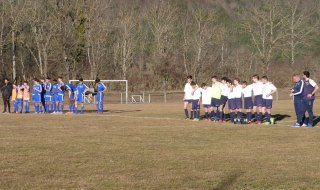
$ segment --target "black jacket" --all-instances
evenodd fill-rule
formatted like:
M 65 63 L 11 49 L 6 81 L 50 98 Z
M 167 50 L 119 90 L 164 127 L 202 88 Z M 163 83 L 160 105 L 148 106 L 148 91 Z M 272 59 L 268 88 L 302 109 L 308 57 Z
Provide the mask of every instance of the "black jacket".
M 10 97 L 12 94 L 12 88 L 13 88 L 11 83 L 9 81 L 9 83 L 4 85 L 1 90 L 2 92 L 2 96 L 5 97 Z

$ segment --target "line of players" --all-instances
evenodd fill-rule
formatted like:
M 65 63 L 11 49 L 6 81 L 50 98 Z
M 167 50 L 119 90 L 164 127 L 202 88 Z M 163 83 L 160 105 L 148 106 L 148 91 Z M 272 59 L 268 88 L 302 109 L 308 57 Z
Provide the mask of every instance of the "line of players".
M 259 77 L 257 74 L 252 77 L 253 84 L 249 84 L 245 81 L 241 82 L 238 78 L 231 80 L 224 76 L 219 82 L 217 75 L 211 78 L 212 86 L 207 85 L 206 83 L 202 83 L 200 87 L 192 80 L 192 76 L 187 76 L 187 83 L 184 89 L 185 94 L 184 97 L 184 110 L 186 119 L 191 119 L 195 121 L 199 121 L 200 115 L 200 99 L 205 111 L 205 119 L 208 121 L 216 121 L 225 122 L 227 115 L 225 109 L 228 102 L 230 121 L 236 124 L 248 124 L 252 122 L 252 112 L 254 113 L 255 119 L 257 124 L 261 124 L 265 120 L 264 124 L 270 124 L 274 122 L 271 116 L 271 112 L 273 101 L 273 95 L 278 89 L 269 81 L 267 76 Z M 191 104 L 192 106 L 190 113 L 190 118 L 189 116 L 188 105 Z M 246 113 L 244 119 L 242 109 L 245 109 Z
M 69 106 L 68 113 L 78 113 L 83 114 L 85 110 L 84 107 L 85 94 L 89 89 L 87 85 L 83 83 L 83 79 L 81 78 L 79 79 L 79 83 L 76 85 L 69 83 L 64 84 L 62 76 L 61 78 L 51 80 L 48 76 L 45 80 L 33 79 L 32 90 L 27 81 L 21 81 L 17 84 L 13 84 L 12 95 L 12 101 L 14 105 L 14 113 L 23 113 L 23 108 L 25 113 L 30 113 L 30 100 L 32 100 L 34 107 L 35 113 L 39 114 L 43 113 L 62 114 L 64 110 L 64 101 L 65 93 L 67 92 L 69 100 Z M 103 113 L 104 107 L 104 97 L 107 89 L 105 85 L 97 78 L 95 81 L 97 90 L 96 99 L 96 109 L 99 114 Z M 78 105 L 80 105 L 80 112 L 78 112 Z

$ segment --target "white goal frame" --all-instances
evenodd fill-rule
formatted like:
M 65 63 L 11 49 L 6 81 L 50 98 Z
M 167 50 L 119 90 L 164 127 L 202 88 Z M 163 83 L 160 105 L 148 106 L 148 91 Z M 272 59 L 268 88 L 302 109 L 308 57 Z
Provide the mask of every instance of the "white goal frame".
M 117 82 L 125 82 L 126 89 L 125 90 L 126 104 L 128 104 L 128 80 L 101 80 L 99 81 L 104 83 Z M 83 80 L 83 82 L 95 82 L 95 80 Z M 69 83 L 74 82 L 79 82 L 79 80 L 69 80 Z M 122 101 L 122 95 L 121 97 L 121 103 Z

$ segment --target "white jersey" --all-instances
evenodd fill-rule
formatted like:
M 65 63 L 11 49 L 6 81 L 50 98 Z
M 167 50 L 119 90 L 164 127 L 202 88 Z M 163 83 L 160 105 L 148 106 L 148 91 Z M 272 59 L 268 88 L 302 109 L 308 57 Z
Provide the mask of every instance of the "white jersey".
M 194 91 L 192 94 L 192 98 L 190 99 L 195 100 L 199 100 L 201 96 L 201 92 L 200 88 L 196 88 L 198 89 L 193 89 Z
M 242 89 L 243 89 L 242 85 L 236 85 L 238 86 L 234 86 L 233 91 L 235 98 L 242 98 Z
M 276 91 L 277 89 L 271 82 L 267 82 L 269 83 L 264 84 L 263 91 L 263 99 L 273 99 L 273 96 L 271 95 L 267 97 L 267 95 L 271 93 L 272 91 Z
M 184 94 L 185 92 L 184 96 L 184 100 L 192 100 L 193 96 L 192 94 L 194 90 L 190 84 L 191 83 L 186 83 L 185 87 L 184 88 Z
M 234 89 L 231 87 L 228 88 L 229 92 L 228 95 L 228 99 L 234 99 L 235 97 Z
M 207 89 L 202 89 L 201 87 L 202 100 L 202 104 L 205 105 L 210 105 L 211 103 L 211 92 L 212 88 L 210 87 L 205 88 Z
M 253 89 L 252 85 L 250 85 L 246 86 L 246 87 L 242 89 L 242 93 L 245 98 L 248 97 L 252 97 L 252 93 Z
M 262 95 L 263 93 L 264 84 L 260 81 L 257 82 L 252 84 L 253 91 L 253 95 L 255 96 Z
M 222 92 L 221 90 L 221 95 L 224 96 L 228 97 L 230 91 L 228 86 L 226 85 L 228 84 L 222 84 L 221 82 L 221 86 Z

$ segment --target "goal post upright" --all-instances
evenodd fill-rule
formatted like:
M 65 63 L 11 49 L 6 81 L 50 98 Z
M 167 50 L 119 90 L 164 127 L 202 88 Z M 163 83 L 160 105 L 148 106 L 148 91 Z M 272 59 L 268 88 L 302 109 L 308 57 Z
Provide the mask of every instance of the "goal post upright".
M 125 91 L 126 95 L 125 94 L 126 100 L 126 104 L 128 104 L 128 80 L 101 80 L 99 81 L 107 83 L 110 82 L 125 82 L 125 89 L 126 87 Z M 83 82 L 95 82 L 95 80 L 83 80 Z M 79 80 L 69 80 L 70 84 L 72 82 L 79 82 Z

